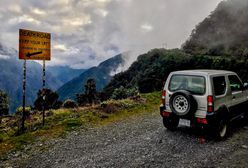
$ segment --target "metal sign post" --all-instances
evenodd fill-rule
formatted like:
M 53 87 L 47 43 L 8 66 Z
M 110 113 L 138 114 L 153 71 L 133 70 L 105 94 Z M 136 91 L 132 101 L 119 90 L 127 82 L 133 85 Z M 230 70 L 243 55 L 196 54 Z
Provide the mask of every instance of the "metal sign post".
M 24 60 L 23 71 L 23 106 L 22 121 L 22 125 L 21 128 L 23 132 L 25 129 L 25 107 L 26 93 L 26 59 Z
M 43 82 L 42 86 L 42 90 L 44 94 L 42 94 L 43 98 L 43 108 L 42 112 L 43 118 L 43 126 L 45 123 L 45 102 L 46 98 L 45 87 L 45 60 L 50 60 L 51 58 L 51 35 L 50 33 L 34 31 L 30 30 L 20 29 L 19 32 L 19 59 L 23 59 L 24 61 L 24 70 L 23 91 L 23 109 L 22 124 L 22 128 L 24 131 L 25 111 L 25 100 L 26 80 L 26 60 L 43 60 L 43 79 L 42 77 Z
M 45 60 L 43 60 L 43 78 L 42 76 L 43 83 L 42 88 L 43 86 L 43 94 L 44 92 L 43 99 L 43 115 L 42 113 L 43 117 L 43 127 L 45 124 L 45 104 L 46 100 L 45 85 L 45 74 L 46 76 L 45 71 Z

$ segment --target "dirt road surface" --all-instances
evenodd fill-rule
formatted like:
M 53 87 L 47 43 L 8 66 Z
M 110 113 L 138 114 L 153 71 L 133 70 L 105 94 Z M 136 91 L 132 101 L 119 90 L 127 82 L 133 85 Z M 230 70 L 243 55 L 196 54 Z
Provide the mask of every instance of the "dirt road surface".
M 231 134 L 227 140 L 220 142 L 209 140 L 205 144 L 200 144 L 196 135 L 193 130 L 187 127 L 181 126 L 174 132 L 169 131 L 163 127 L 159 114 L 154 112 L 149 114 L 143 114 L 139 116 L 134 116 L 127 119 L 106 125 L 101 127 L 93 128 L 87 130 L 75 131 L 63 138 L 54 140 L 41 144 L 37 144 L 19 153 L 14 154 L 10 156 L 9 160 L 0 163 L 4 167 L 28 167 L 37 168 L 41 167 L 52 168 L 103 167 L 166 167 L 170 168 L 177 167 L 244 167 L 248 166 L 248 124 L 233 124 Z

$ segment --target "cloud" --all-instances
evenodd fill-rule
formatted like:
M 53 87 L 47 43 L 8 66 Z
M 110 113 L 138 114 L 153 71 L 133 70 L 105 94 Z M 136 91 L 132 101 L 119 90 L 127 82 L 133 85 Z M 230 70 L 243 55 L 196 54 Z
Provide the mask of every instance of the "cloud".
M 27 15 L 23 15 L 15 18 L 10 19 L 8 23 L 11 25 L 12 25 L 25 22 L 34 23 L 32 24 L 40 25 L 41 22 L 40 21 L 36 19 L 31 16 Z
M 62 51 L 62 52 L 67 50 L 66 46 L 63 44 L 57 44 L 52 47 L 56 50 Z
M 10 57 L 11 56 L 5 55 L 0 54 L 0 59 L 9 59 Z
M 39 15 L 46 15 L 46 12 L 45 11 L 38 8 L 34 8 L 32 11 L 34 14 Z
M 0 17 L 1 27 L 0 42 L 10 47 L 18 49 L 18 30 L 22 28 L 52 33 L 52 59 L 47 65 L 66 65 L 76 68 L 87 68 L 98 65 L 102 61 L 113 56 L 126 51 L 131 51 L 127 61 L 126 69 L 134 59 L 140 54 L 146 52 L 153 48 L 160 48 L 166 45 L 169 48 L 180 47 L 183 42 L 188 38 L 193 28 L 214 10 L 217 5 L 221 0 L 155 0 L 151 2 L 151 0 L 55 0 L 43 1 L 31 0 L 27 1 L 11 0 L 0 0 Z
M 142 30 L 142 31 L 147 32 L 149 32 L 153 30 L 153 26 L 147 23 L 143 24 L 140 26 Z

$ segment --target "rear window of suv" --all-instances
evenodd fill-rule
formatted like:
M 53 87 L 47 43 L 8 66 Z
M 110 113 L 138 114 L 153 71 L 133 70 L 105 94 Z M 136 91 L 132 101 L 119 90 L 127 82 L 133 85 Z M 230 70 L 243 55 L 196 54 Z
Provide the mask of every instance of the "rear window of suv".
M 213 84 L 214 92 L 215 96 L 219 96 L 225 94 L 226 90 L 226 84 L 225 77 L 223 76 L 216 76 L 218 77 L 213 77 Z
M 206 86 L 205 79 L 206 78 L 202 76 L 184 75 L 176 74 L 178 75 L 173 75 L 170 80 L 169 86 L 169 90 L 173 92 L 179 90 L 184 90 L 188 91 L 193 94 L 197 95 L 201 95 L 205 94 Z

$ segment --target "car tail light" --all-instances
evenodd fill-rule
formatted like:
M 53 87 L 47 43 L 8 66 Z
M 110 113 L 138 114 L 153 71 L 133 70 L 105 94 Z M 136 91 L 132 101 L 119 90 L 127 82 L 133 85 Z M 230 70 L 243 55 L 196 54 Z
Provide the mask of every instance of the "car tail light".
M 197 123 L 205 124 L 209 124 L 208 123 L 206 118 L 197 118 Z
M 169 117 L 170 113 L 165 111 L 163 113 L 162 111 L 162 116 L 165 117 Z
M 166 95 L 166 90 L 163 89 L 162 93 L 162 97 L 161 102 L 164 106 L 165 105 Z
M 214 112 L 214 105 L 213 100 L 213 96 L 208 96 L 207 99 L 207 112 L 210 113 Z

